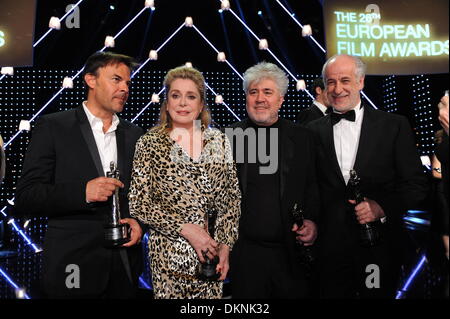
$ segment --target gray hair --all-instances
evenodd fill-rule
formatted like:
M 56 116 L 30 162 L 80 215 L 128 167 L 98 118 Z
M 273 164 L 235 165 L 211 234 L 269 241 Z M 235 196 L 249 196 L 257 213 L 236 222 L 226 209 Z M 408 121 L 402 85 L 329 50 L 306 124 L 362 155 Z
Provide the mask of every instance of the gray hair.
M 269 79 L 273 80 L 276 84 L 279 90 L 281 96 L 285 95 L 287 91 L 289 83 L 289 80 L 286 74 L 276 65 L 272 63 L 265 62 L 261 62 L 246 70 L 244 74 L 243 88 L 246 94 L 248 93 L 248 89 L 250 84 L 259 82 L 264 79 Z
M 334 62 L 337 58 L 342 57 L 347 57 L 351 58 L 354 62 L 356 67 L 355 70 L 355 74 L 357 79 L 360 79 L 365 76 L 367 67 L 366 65 L 359 57 L 345 54 L 337 54 L 328 59 L 324 65 L 323 64 L 322 73 L 322 77 L 326 87 L 326 80 L 327 80 L 325 75 L 326 71 L 326 69 L 330 63 Z

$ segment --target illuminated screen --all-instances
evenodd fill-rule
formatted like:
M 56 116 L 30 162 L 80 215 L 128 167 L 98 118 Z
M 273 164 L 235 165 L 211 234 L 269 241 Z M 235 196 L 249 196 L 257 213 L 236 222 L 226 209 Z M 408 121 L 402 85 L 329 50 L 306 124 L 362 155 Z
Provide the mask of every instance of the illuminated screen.
M 359 56 L 367 63 L 368 68 L 367 73 L 374 75 L 384 75 L 389 74 L 404 75 L 434 73 L 448 73 L 449 63 L 449 35 L 448 0 L 404 1 L 380 0 L 373 2 L 358 0 L 326 0 L 324 4 L 324 19 L 328 57 L 338 54 L 347 54 Z
M 35 0 L 0 0 L 0 66 L 31 66 L 33 63 L 33 39 L 36 5 Z

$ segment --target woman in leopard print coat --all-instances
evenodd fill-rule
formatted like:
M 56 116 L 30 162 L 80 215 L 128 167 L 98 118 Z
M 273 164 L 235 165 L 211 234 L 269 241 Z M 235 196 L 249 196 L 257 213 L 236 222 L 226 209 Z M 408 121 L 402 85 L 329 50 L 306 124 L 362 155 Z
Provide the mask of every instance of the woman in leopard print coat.
M 160 123 L 140 138 L 136 146 L 131 186 L 129 194 L 131 215 L 149 226 L 149 236 L 150 264 L 155 298 L 222 298 L 223 283 L 229 268 L 229 253 L 237 237 L 240 212 L 240 193 L 229 142 L 225 135 L 217 130 L 209 128 L 210 116 L 205 104 L 205 88 L 204 79 L 200 72 L 192 68 L 180 67 L 169 71 L 164 81 L 167 96 L 161 108 Z M 221 275 L 218 281 L 202 281 L 197 275 L 199 264 L 207 258 L 211 259 L 217 255 L 220 261 L 216 269 Z M 205 229 L 205 215 L 209 208 L 217 212 L 214 233 L 210 235 Z

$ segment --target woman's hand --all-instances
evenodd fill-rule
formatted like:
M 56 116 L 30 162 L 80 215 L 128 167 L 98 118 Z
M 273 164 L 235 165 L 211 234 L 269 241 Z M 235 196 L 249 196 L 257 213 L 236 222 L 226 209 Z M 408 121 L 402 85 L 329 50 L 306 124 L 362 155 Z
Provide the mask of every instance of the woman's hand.
M 181 235 L 189 242 L 196 252 L 199 258 L 200 262 L 205 263 L 205 257 L 212 259 L 217 255 L 217 251 L 219 246 L 217 242 L 212 239 L 202 226 L 194 224 L 184 224 L 181 231 Z
M 230 250 L 229 246 L 228 246 L 224 244 L 220 244 L 218 252 L 219 259 L 220 259 L 219 263 L 216 268 L 216 272 L 221 274 L 219 279 L 218 280 L 222 281 L 226 279 L 227 274 L 229 270 L 229 254 Z

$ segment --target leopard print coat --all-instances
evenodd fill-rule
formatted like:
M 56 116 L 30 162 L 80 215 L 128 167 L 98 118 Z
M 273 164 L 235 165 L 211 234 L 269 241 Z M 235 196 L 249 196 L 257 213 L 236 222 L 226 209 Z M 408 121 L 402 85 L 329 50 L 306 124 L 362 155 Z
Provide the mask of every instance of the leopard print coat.
M 203 282 L 195 277 L 200 262 L 194 249 L 186 239 L 180 235 L 182 225 L 188 223 L 204 226 L 205 213 L 210 204 L 218 212 L 214 236 L 216 241 L 232 247 L 237 238 L 240 213 L 240 193 L 229 141 L 224 134 L 217 130 L 208 128 L 203 133 L 203 149 L 197 161 L 192 160 L 186 152 L 162 130 L 151 130 L 140 138 L 136 146 L 129 197 L 131 215 L 149 226 L 149 256 L 155 298 L 222 298 L 223 282 Z

